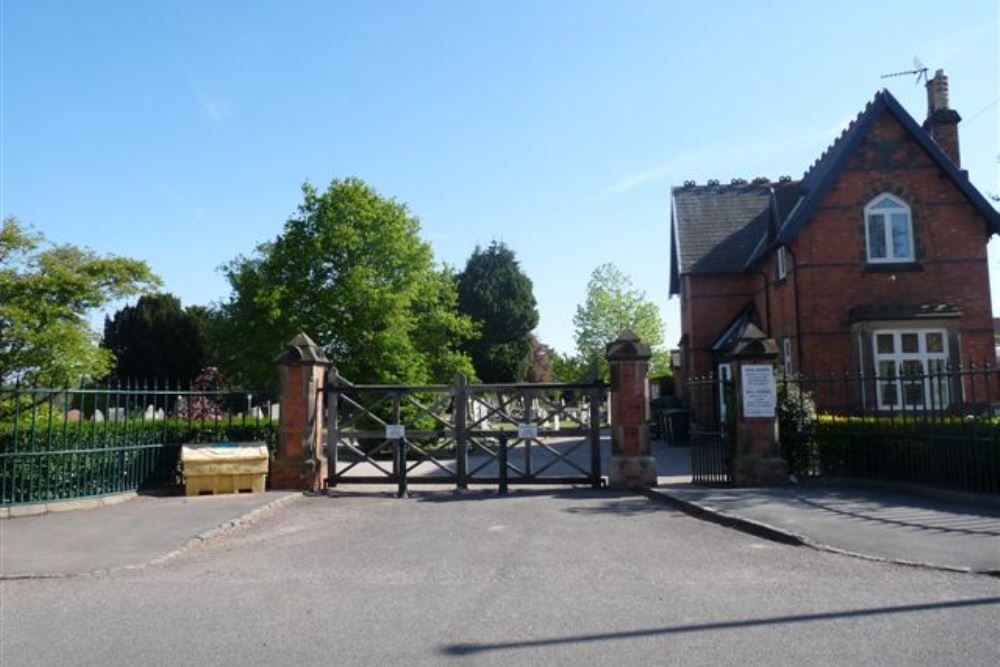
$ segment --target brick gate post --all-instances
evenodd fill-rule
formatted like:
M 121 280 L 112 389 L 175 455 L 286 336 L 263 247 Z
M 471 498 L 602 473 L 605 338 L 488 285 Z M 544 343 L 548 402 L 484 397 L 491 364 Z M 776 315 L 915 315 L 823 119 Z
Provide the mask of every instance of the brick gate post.
M 733 464 L 733 480 L 736 485 L 745 486 L 781 485 L 787 483 L 788 471 L 787 462 L 780 457 L 775 376 L 774 369 L 779 354 L 777 343 L 751 324 L 726 357 L 731 363 L 735 394 L 735 458 Z
M 277 454 L 270 468 L 271 487 L 275 489 L 304 490 L 320 490 L 325 486 L 327 478 L 327 461 L 322 446 L 323 384 L 328 361 L 323 350 L 304 333 L 300 333 L 287 344 L 285 349 L 276 359 L 279 369 L 281 387 L 279 439 Z
M 647 422 L 649 401 L 647 378 L 651 353 L 649 345 L 644 343 L 629 329 L 624 329 L 617 339 L 607 345 L 606 356 L 610 366 L 611 386 L 611 421 L 612 451 L 609 474 L 609 487 L 614 488 L 634 488 L 642 486 L 655 486 L 657 482 L 657 468 L 655 460 L 651 454 L 649 428 Z

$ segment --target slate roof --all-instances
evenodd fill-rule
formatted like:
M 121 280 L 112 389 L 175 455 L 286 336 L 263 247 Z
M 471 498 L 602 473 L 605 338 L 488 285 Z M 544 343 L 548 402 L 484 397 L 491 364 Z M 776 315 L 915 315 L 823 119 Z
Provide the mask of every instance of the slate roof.
M 715 274 L 740 273 L 749 270 L 779 244 L 789 244 L 811 219 L 816 207 L 827 193 L 850 155 L 884 113 L 892 113 L 924 150 L 985 218 L 991 233 L 1000 233 L 1000 212 L 993 208 L 970 182 L 967 177 L 887 90 L 881 90 L 804 174 L 801 180 L 767 184 L 691 185 L 672 188 L 670 295 L 679 294 L 679 276 L 685 274 Z
M 800 197 L 800 190 L 797 182 L 787 181 L 778 183 L 736 183 L 728 185 L 689 185 L 673 188 L 672 227 L 673 264 L 680 274 L 716 274 L 741 273 L 746 269 L 748 261 L 773 238 L 779 221 L 790 212 Z M 676 276 L 671 275 L 671 293 L 678 293 L 673 284 Z
M 726 273 L 742 271 L 746 261 L 762 236 L 766 234 L 770 203 L 770 187 L 762 185 L 727 185 L 723 186 L 690 186 L 673 189 L 673 206 L 679 242 L 679 261 L 681 273 Z

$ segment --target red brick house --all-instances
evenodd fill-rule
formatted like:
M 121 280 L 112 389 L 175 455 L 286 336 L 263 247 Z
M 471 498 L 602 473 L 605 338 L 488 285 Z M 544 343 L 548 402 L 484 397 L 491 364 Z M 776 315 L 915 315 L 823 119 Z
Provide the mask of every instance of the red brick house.
M 690 182 L 672 189 L 670 294 L 681 296 L 682 335 L 679 353 L 680 378 L 726 373 L 726 353 L 748 330 L 758 329 L 778 343 L 780 365 L 790 372 L 844 372 L 882 378 L 887 373 L 933 373 L 949 364 L 995 358 L 986 246 L 990 236 L 1000 230 L 1000 215 L 969 181 L 960 164 L 958 133 L 959 114 L 948 107 L 948 80 L 940 69 L 928 83 L 928 116 L 921 127 L 886 89 L 880 92 L 798 181 L 787 178 L 698 185 Z M 899 409 L 907 393 L 881 386 L 860 399 L 876 410 Z M 949 403 L 952 390 L 928 387 L 921 400 Z

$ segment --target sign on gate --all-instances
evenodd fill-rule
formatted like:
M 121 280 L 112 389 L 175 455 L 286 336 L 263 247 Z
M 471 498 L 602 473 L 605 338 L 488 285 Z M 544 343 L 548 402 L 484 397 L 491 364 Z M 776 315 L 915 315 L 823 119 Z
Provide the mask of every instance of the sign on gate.
M 741 367 L 743 418 L 774 418 L 776 407 L 776 389 L 773 365 L 768 364 L 746 364 Z
M 405 425 L 399 424 L 386 424 L 385 431 L 385 438 L 388 440 L 405 439 Z
M 537 424 L 531 423 L 532 424 L 518 423 L 518 439 L 536 439 L 538 436 L 538 428 Z

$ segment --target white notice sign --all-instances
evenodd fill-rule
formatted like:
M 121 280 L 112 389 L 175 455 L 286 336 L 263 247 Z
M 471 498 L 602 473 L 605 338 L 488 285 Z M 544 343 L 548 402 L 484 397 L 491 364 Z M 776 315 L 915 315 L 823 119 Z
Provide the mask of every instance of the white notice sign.
M 776 406 L 776 388 L 773 365 L 765 364 L 754 364 L 741 366 L 743 418 L 774 418 Z
M 518 423 L 518 439 L 536 439 L 538 436 L 538 429 L 537 424 L 531 423 L 527 424 L 523 423 Z
M 385 438 L 388 440 L 405 439 L 405 426 L 400 424 L 387 424 L 385 430 Z

